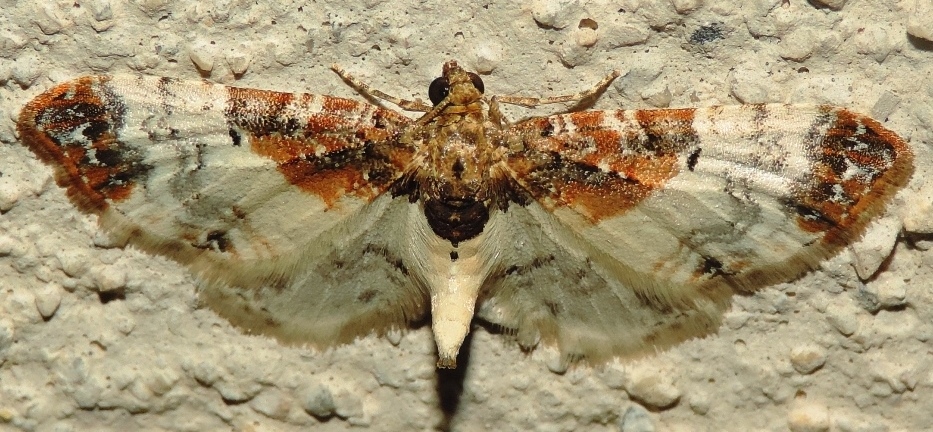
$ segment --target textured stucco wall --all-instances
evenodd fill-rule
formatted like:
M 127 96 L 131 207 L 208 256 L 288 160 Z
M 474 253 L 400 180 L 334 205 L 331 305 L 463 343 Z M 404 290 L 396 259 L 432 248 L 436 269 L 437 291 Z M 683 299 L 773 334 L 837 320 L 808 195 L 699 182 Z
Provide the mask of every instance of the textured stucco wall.
M 821 4 L 799 0 L 625 0 L 614 2 L 543 1 L 433 4 L 426 2 L 115 0 L 24 2 L 0 0 L 0 223 L 0 430 L 281 430 L 369 428 L 375 430 L 827 430 L 850 431 L 921 430 L 933 423 L 933 323 L 931 187 L 927 185 L 933 115 L 933 14 L 927 1 L 832 0 Z M 436 371 L 433 341 L 427 326 L 389 340 L 371 338 L 325 353 L 279 346 L 273 339 L 245 336 L 208 310 L 195 309 L 194 280 L 180 265 L 132 250 L 109 248 L 91 218 L 76 211 L 51 179 L 51 172 L 17 143 L 13 122 L 22 104 L 55 82 L 85 73 L 137 72 L 288 91 L 302 91 L 360 98 L 327 67 L 336 62 L 378 89 L 406 98 L 425 97 L 427 85 L 450 57 L 484 74 L 487 94 L 556 95 L 586 89 L 614 68 L 624 73 L 597 103 L 595 108 L 691 106 L 761 102 L 832 103 L 872 115 L 909 141 L 917 153 L 917 173 L 889 214 L 869 230 L 866 240 L 799 280 L 736 299 L 718 335 L 686 343 L 644 361 L 551 373 L 552 351 L 522 352 L 505 337 L 474 330 L 467 363 L 455 373 Z M 555 106 L 533 110 L 507 109 L 511 119 L 551 112 Z

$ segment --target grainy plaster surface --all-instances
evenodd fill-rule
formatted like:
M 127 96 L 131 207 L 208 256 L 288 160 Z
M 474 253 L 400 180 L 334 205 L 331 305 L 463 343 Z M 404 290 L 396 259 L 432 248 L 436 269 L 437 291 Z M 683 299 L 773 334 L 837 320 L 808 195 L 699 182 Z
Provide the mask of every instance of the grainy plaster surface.
M 28 2 L 0 0 L 0 271 L 0 430 L 73 431 L 96 430 L 389 430 L 692 431 L 696 430 L 921 431 L 933 424 L 933 250 L 933 184 L 928 184 L 933 126 L 933 7 L 929 1 L 816 0 L 664 0 L 488 2 L 95 0 Z M 13 122 L 22 104 L 57 81 L 89 73 L 133 73 L 168 76 L 287 91 L 302 91 L 361 98 L 327 68 L 335 62 L 378 89 L 406 98 L 425 97 L 427 85 L 451 57 L 483 74 L 488 94 L 555 95 L 585 90 L 614 68 L 624 73 L 594 106 L 605 109 L 775 102 L 836 104 L 872 115 L 909 141 L 917 155 L 917 172 L 888 214 L 870 229 L 865 240 L 798 280 L 736 299 L 718 334 L 685 343 L 643 361 L 552 373 L 553 351 L 521 352 L 508 338 L 476 329 L 468 343 L 468 359 L 456 373 L 437 372 L 430 329 L 423 326 L 397 338 L 370 338 L 324 353 L 281 346 L 272 339 L 244 335 L 212 312 L 195 308 L 194 281 L 181 265 L 130 249 L 110 248 L 91 217 L 77 212 L 51 179 L 51 172 L 18 143 Z M 554 112 L 554 107 L 506 110 L 511 119 Z

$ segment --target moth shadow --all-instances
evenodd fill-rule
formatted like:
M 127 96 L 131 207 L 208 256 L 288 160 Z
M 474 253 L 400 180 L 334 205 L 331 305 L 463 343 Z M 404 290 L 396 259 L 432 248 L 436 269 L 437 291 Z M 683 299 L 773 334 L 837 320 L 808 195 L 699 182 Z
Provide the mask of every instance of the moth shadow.
M 457 367 L 454 369 L 438 369 L 437 382 L 436 389 L 440 403 L 440 407 L 444 415 L 444 420 L 439 430 L 445 431 L 450 430 L 458 411 L 463 393 L 465 380 L 470 363 L 470 357 L 473 334 L 471 331 L 466 337 L 457 357 Z

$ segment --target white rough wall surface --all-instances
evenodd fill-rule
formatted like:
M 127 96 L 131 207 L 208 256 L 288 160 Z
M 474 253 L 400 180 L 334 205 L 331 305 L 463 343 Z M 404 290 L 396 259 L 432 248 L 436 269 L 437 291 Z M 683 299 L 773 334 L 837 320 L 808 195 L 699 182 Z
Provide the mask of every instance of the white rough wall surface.
M 921 431 L 933 424 L 933 228 L 933 184 L 929 184 L 933 128 L 933 18 L 929 1 L 831 0 L 657 0 L 428 3 L 415 1 L 78 0 L 31 2 L 0 0 L 0 279 L 0 430 L 56 431 L 379 430 L 693 431 L 698 430 Z M 561 375 L 548 370 L 555 353 L 543 349 L 526 354 L 507 338 L 476 329 L 468 343 L 468 360 L 455 372 L 437 371 L 431 329 L 423 326 L 397 338 L 367 338 L 325 353 L 282 346 L 272 339 L 244 335 L 207 309 L 195 309 L 194 280 L 183 266 L 130 249 L 108 248 L 94 218 L 75 211 L 51 177 L 51 171 L 18 143 L 13 122 L 24 103 L 54 83 L 83 74 L 126 72 L 177 77 L 285 91 L 303 91 L 363 99 L 327 68 L 335 62 L 376 88 L 404 98 L 426 97 L 426 87 L 451 57 L 484 75 L 487 94 L 558 95 L 586 89 L 615 68 L 624 73 L 596 103 L 595 108 L 677 107 L 766 102 L 829 103 L 870 114 L 909 141 L 916 153 L 917 173 L 887 215 L 870 229 L 864 240 L 800 279 L 736 299 L 718 334 L 684 343 L 641 362 L 574 368 Z M 555 111 L 553 106 L 532 110 L 507 109 L 510 119 Z

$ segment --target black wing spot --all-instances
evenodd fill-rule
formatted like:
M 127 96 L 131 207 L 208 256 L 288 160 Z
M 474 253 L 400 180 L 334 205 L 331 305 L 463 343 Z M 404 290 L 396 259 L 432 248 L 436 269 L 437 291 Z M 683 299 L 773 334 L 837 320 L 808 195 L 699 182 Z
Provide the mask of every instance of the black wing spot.
M 689 154 L 687 160 L 687 164 L 688 170 L 693 171 L 697 165 L 701 150 L 699 147 Z
M 193 243 L 192 246 L 200 249 L 217 251 L 220 252 L 227 252 L 230 248 L 230 242 L 226 231 L 217 230 L 206 233 L 205 241 L 201 243 Z
M 720 276 L 725 274 L 723 270 L 724 267 L 722 262 L 715 258 L 711 257 L 704 257 L 704 261 L 702 267 L 702 274 L 710 274 L 716 276 Z
M 94 155 L 99 165 L 111 167 L 117 166 L 123 162 L 122 152 L 112 149 L 106 148 L 104 149 L 100 149 L 95 152 Z
M 789 201 L 784 203 L 787 207 L 793 211 L 801 218 L 806 221 L 818 223 L 826 227 L 825 230 L 838 227 L 840 223 L 826 215 L 818 210 L 799 203 Z
M 87 125 L 82 132 L 83 137 L 84 136 L 93 142 L 98 140 L 104 134 L 110 131 L 110 123 L 105 121 L 92 121 Z
M 232 128 L 228 130 L 228 133 L 232 140 L 232 143 L 234 147 L 240 147 L 242 144 L 242 138 L 240 134 Z

